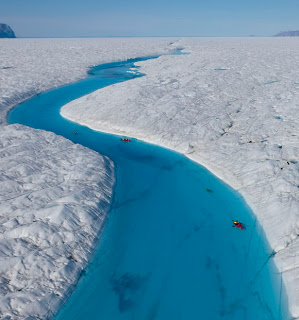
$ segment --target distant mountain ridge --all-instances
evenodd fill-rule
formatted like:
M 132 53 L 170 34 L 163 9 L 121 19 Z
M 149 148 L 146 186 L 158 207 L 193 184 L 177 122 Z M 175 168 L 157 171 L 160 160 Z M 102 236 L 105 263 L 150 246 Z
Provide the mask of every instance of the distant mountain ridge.
M 16 38 L 14 31 L 6 24 L 0 23 L 0 38 Z
M 287 31 L 281 32 L 275 35 L 277 37 L 287 36 L 291 37 L 295 36 L 299 36 L 299 30 L 295 31 Z

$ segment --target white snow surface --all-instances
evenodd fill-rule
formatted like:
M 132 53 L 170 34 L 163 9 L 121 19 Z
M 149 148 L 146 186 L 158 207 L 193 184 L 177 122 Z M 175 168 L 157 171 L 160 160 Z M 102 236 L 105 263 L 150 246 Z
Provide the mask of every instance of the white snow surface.
M 106 220 L 112 194 L 114 179 L 113 163 L 109 159 L 54 134 L 39 130 L 33 130 L 20 125 L 0 126 L 0 282 L 0 319 L 44 319 L 50 317 L 65 300 L 74 287 L 83 268 L 85 268 Z
M 180 152 L 202 164 L 241 193 L 256 215 L 259 222 L 263 227 L 269 242 L 276 254 L 274 259 L 279 270 L 282 274 L 288 295 L 290 310 L 294 318 L 299 318 L 299 133 L 299 38 L 190 38 L 180 40 L 179 45 L 183 46 L 191 55 L 175 56 L 163 56 L 158 59 L 138 63 L 147 76 L 104 88 L 68 104 L 62 108 L 61 114 L 71 120 L 98 130 L 139 138 Z
M 125 60 L 133 58 L 156 55 L 169 52 L 170 48 L 175 46 L 168 46 L 173 40 L 169 38 L 102 38 L 98 39 L 0 39 L 0 123 L 5 121 L 5 112 L 12 106 L 43 91 L 69 83 L 82 78 L 85 78 L 88 66 L 92 66 L 104 63 Z
M 36 130 L 19 125 L 7 125 L 5 117 L 9 108 L 38 93 L 85 77 L 88 66 L 131 58 L 166 53 L 176 46 L 169 46 L 171 39 L 117 39 L 0 39 L 0 224 L 0 320 L 47 319 L 55 313 L 72 291 L 80 275 L 81 270 L 85 268 L 103 229 L 111 200 L 114 181 L 113 163 L 105 157 L 56 135 L 40 130 Z

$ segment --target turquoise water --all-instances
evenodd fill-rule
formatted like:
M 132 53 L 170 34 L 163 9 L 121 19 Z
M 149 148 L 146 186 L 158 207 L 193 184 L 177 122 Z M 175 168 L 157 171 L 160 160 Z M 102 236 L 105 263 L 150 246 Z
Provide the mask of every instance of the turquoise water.
M 92 319 L 107 320 L 191 320 L 195 319 L 212 320 L 222 319 L 231 320 L 258 320 L 289 319 L 287 300 L 280 277 L 273 263 L 271 251 L 266 242 L 261 228 L 241 196 L 201 166 L 174 152 L 133 139 L 131 143 L 121 142 L 117 136 L 100 133 L 62 118 L 59 113 L 60 108 L 68 102 L 97 89 L 143 75 L 125 72 L 134 66 L 134 62 L 145 59 L 136 59 L 102 65 L 91 68 L 85 80 L 40 94 L 14 108 L 8 116 L 9 123 L 19 123 L 53 132 L 110 157 L 116 164 L 116 182 L 112 207 L 106 228 L 88 268 L 84 271 L 74 292 L 64 306 L 53 319 L 58 320 Z M 244 222 L 247 230 L 232 229 L 232 218 Z
M 231 69 L 225 68 L 217 68 L 213 70 L 218 71 L 226 71 Z

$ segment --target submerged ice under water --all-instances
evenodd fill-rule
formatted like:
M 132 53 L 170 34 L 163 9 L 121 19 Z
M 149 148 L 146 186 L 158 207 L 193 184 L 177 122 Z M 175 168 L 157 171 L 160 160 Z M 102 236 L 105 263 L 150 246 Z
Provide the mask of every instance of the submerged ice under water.
M 289 319 L 287 300 L 282 282 L 273 262 L 273 254 L 266 242 L 262 229 L 241 196 L 204 168 L 181 155 L 134 139 L 129 143 L 120 141 L 119 137 L 98 132 L 71 122 L 61 117 L 59 111 L 64 104 L 81 96 L 108 85 L 141 76 L 137 73 L 131 72 L 135 62 L 144 59 L 137 59 L 98 66 L 90 69 L 89 78 L 39 95 L 21 104 L 9 114 L 9 121 L 51 131 L 108 156 L 115 162 L 117 180 L 112 207 L 106 228 L 89 267 L 84 271 L 74 292 L 54 320 L 94 319 L 109 320 L 128 319 L 145 320 L 208 319 L 245 320 Z M 246 230 L 232 228 L 233 218 L 246 224 Z

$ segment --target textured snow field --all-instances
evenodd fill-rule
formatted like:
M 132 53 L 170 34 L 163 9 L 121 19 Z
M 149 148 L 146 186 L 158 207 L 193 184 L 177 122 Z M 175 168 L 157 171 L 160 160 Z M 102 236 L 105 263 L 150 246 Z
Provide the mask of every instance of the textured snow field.
M 110 160 L 54 134 L 17 125 L 0 127 L 1 144 L 0 155 L 0 268 L 0 319 L 23 319 L 29 316 L 43 319 L 51 315 L 72 290 L 82 270 L 86 265 L 106 218 L 112 194 L 113 180 L 113 164 Z
M 240 192 L 253 209 L 265 231 L 270 244 L 275 251 L 275 261 L 283 276 L 289 298 L 290 310 L 295 319 L 299 317 L 299 176 L 299 38 L 190 38 L 180 40 L 179 45 L 184 46 L 191 55 L 177 56 L 163 56 L 158 59 L 138 63 L 147 76 L 111 86 L 100 90 L 74 101 L 63 107 L 62 116 L 98 130 L 131 136 L 176 150 L 201 163 Z
M 114 61 L 169 52 L 169 39 L 154 39 L 0 39 L 0 239 L 0 320 L 45 319 L 51 317 L 58 309 L 72 291 L 82 270 L 87 264 L 103 228 L 111 200 L 114 181 L 113 165 L 109 159 L 54 134 L 17 125 L 5 125 L 5 118 L 7 110 L 14 105 L 42 91 L 86 77 L 87 66 Z
M 139 38 L 129 39 L 119 38 L 105 39 L 0 39 L 0 123 L 5 120 L 4 112 L 10 107 L 38 93 L 85 77 L 88 66 L 140 57 L 165 53 L 169 52 L 168 45 L 171 39 L 161 38 Z

